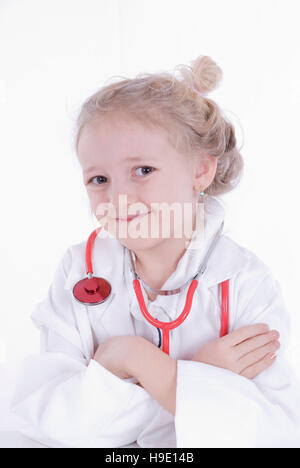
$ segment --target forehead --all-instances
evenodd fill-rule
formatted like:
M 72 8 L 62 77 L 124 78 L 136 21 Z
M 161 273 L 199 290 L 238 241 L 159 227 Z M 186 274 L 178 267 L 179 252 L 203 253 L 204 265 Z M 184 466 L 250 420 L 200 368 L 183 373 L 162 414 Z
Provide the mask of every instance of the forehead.
M 125 160 L 129 157 L 135 157 L 140 156 L 161 158 L 162 153 L 167 154 L 175 151 L 168 141 L 167 136 L 164 130 L 158 127 L 144 125 L 131 119 L 126 119 L 109 118 L 105 117 L 88 124 L 83 128 L 78 144 L 78 157 L 83 164 L 86 160 L 108 158 L 117 158 L 121 160 Z

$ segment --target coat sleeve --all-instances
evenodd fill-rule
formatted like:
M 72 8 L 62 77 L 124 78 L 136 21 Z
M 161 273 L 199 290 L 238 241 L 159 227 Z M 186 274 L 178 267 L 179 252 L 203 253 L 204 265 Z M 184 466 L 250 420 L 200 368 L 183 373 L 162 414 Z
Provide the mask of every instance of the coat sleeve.
M 67 251 L 59 264 L 45 300 L 37 305 L 31 317 L 41 331 L 41 354 L 27 356 L 22 362 L 9 409 L 26 423 L 20 432 L 48 446 L 58 448 L 74 448 L 119 447 L 134 442 L 149 418 L 154 408 L 149 395 L 143 388 L 132 383 L 132 379 L 120 379 L 93 359 L 87 359 L 81 344 L 81 337 L 78 331 L 69 290 L 64 289 L 67 272 L 71 261 L 70 252 Z
M 230 281 L 231 295 L 230 312 L 231 316 L 229 332 L 253 323 L 266 323 L 280 333 L 281 348 L 277 353 L 277 359 L 269 368 L 251 380 L 230 371 L 198 362 L 178 360 L 176 407 L 175 422 L 178 447 L 285 448 L 300 448 L 300 386 L 285 357 L 290 327 L 290 321 L 278 282 L 257 258 L 257 257 L 235 278 Z

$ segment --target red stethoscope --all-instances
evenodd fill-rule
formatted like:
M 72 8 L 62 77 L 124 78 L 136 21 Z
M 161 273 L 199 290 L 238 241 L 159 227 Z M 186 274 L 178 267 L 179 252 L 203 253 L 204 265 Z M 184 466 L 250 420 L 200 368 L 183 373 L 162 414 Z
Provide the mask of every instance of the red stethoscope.
M 199 269 L 196 275 L 193 277 L 187 293 L 184 309 L 178 318 L 170 322 L 163 322 L 153 318 L 147 310 L 141 288 L 140 281 L 149 289 L 158 294 L 167 295 L 179 293 L 190 280 L 187 281 L 182 287 L 172 290 L 156 290 L 145 284 L 136 272 L 131 252 L 129 250 L 132 268 L 131 270 L 134 276 L 133 283 L 134 290 L 142 313 L 145 318 L 149 323 L 157 328 L 162 330 L 163 339 L 162 348 L 163 352 L 169 354 L 169 340 L 170 330 L 174 329 L 183 323 L 190 311 L 192 304 L 194 293 L 198 285 L 197 277 L 203 275 L 206 269 L 208 260 L 220 236 L 223 229 L 224 222 L 222 222 L 221 227 L 215 235 Z M 87 277 L 77 282 L 73 288 L 73 294 L 76 300 L 86 305 L 97 305 L 102 303 L 107 300 L 111 293 L 111 286 L 109 282 L 103 278 L 93 276 L 92 257 L 92 250 L 96 236 L 102 228 L 102 225 L 92 232 L 87 241 L 86 252 L 85 256 Z M 229 287 L 229 279 L 221 283 L 222 291 L 222 311 L 220 337 L 224 336 L 228 333 L 229 321 L 229 309 L 228 305 Z

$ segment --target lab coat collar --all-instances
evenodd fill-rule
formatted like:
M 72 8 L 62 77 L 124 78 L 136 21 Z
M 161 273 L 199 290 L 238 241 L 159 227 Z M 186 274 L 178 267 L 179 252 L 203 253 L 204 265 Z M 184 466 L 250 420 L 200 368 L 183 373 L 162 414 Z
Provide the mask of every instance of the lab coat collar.
M 84 306 L 94 310 L 99 318 L 107 311 L 118 302 L 116 298 L 119 294 L 128 295 L 121 300 L 124 307 L 129 307 L 132 314 L 139 320 L 144 320 L 133 287 L 133 276 L 130 270 L 130 259 L 128 249 L 122 245 L 117 239 L 107 235 L 107 232 L 100 231 L 95 240 L 93 251 L 93 257 L 94 275 L 110 280 L 112 287 L 112 293 L 110 298 L 103 303 L 96 306 Z M 181 286 L 195 275 L 216 232 L 224 219 L 224 208 L 220 201 L 210 196 L 205 199 L 204 224 L 204 233 L 194 235 L 189 246 L 179 261 L 176 269 L 160 289 L 174 289 Z M 225 235 L 223 231 L 209 259 L 205 273 L 197 279 L 206 287 L 211 287 L 234 276 L 244 267 L 246 260 L 245 250 Z M 77 281 L 86 277 L 85 260 L 86 241 L 71 246 L 73 260 L 71 268 L 66 278 L 64 289 L 72 290 Z M 185 293 L 188 289 L 189 285 L 179 294 L 168 296 L 158 295 L 153 305 L 162 306 L 172 320 L 177 317 L 178 311 L 170 306 L 170 299 Z M 147 308 L 152 305 L 141 282 L 140 283 Z M 192 249 L 200 241 L 201 249 Z
M 224 220 L 225 211 L 221 202 L 214 197 L 210 196 L 206 198 L 204 208 L 204 230 L 195 231 L 189 246 L 179 261 L 176 269 L 160 289 L 167 290 L 175 289 L 184 285 L 188 279 L 192 279 L 197 273 L 207 251 L 214 237 Z M 222 233 L 208 260 L 207 268 L 204 274 L 196 279 L 207 287 L 211 287 L 224 281 L 232 277 L 244 267 L 246 258 L 243 248 L 239 246 Z M 162 307 L 172 321 L 182 312 L 175 309 L 177 308 L 172 305 L 179 304 L 173 298 L 179 295 L 186 297 L 190 281 L 183 291 L 175 295 L 158 295 L 153 302 L 149 300 L 144 285 L 140 282 L 143 295 L 147 309 L 154 307 Z M 125 268 L 125 278 L 129 295 L 129 301 L 132 314 L 138 319 L 145 320 L 142 316 L 139 306 L 132 284 L 133 276 L 130 270 L 130 258 L 128 249 L 124 248 L 125 262 L 128 265 Z M 184 304 L 181 299 L 181 304 Z

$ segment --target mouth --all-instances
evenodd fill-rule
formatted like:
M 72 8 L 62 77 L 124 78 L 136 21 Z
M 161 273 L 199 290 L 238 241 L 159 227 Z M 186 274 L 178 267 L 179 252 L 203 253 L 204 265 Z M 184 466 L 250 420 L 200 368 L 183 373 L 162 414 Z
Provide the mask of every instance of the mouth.
M 125 222 L 129 223 L 131 221 L 136 218 L 140 218 L 149 214 L 151 212 L 147 212 L 147 213 L 140 214 L 128 216 L 127 218 L 116 218 L 116 221 L 119 222 Z

